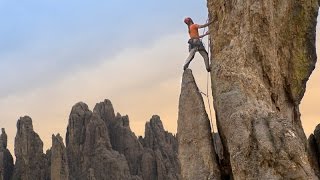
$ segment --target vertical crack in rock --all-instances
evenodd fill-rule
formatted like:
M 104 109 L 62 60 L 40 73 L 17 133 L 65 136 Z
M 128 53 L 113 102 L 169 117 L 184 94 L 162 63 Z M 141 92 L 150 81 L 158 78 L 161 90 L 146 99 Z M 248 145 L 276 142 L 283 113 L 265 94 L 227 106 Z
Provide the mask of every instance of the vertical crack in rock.
M 299 108 L 299 104 L 305 91 L 306 83 L 315 66 L 316 59 L 315 42 L 315 34 L 316 20 L 319 6 L 317 0 L 283 1 L 272 0 L 268 1 L 256 0 L 231 1 L 219 0 L 208 0 L 209 17 L 215 22 L 210 27 L 212 72 L 211 73 L 212 86 L 218 129 L 224 148 L 228 151 L 234 179 L 317 179 L 315 173 L 308 159 L 308 148 L 306 138 L 301 125 Z
M 178 125 L 179 159 L 181 163 L 181 170 L 182 178 L 186 180 L 203 179 L 221 179 L 220 171 L 215 154 L 209 119 L 205 109 L 204 103 L 193 76 L 191 70 L 187 69 L 183 74 L 179 104 Z

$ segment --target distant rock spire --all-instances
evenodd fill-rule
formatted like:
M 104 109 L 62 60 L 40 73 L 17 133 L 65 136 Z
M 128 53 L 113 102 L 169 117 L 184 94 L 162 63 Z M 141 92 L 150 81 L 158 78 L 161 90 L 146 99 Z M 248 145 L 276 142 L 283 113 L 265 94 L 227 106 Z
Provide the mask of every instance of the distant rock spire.
M 0 148 L 2 148 L 6 149 L 7 147 L 7 135 L 4 128 L 1 128 L 2 134 L 0 136 Z
M 122 116 L 119 112 L 115 117 L 113 107 L 110 100 L 104 100 L 103 102 L 97 103 L 94 109 L 94 113 L 97 113 L 104 121 L 108 127 L 112 149 L 117 151 L 125 156 L 128 163 L 132 179 L 138 180 L 147 179 L 170 180 L 180 180 L 180 165 L 177 156 L 177 139 L 172 134 L 165 131 L 159 116 L 153 115 L 149 123 L 148 121 L 145 126 L 145 138 L 140 137 L 139 140 L 131 130 L 128 116 Z
M 66 138 L 66 145 L 70 177 L 71 180 L 86 180 L 87 178 L 92 179 L 116 179 L 121 180 L 130 179 L 131 177 L 127 161 L 124 156 L 113 150 L 112 149 L 109 137 L 108 129 L 105 123 L 95 111 L 93 114 L 85 103 L 80 102 L 73 106 L 70 115 Z
M 13 158 L 11 154 L 7 148 L 7 135 L 4 128 L 1 129 L 2 132 L 0 136 L 0 180 L 11 180 L 11 177 L 13 173 L 14 164 L 13 163 Z
M 153 115 L 149 122 L 146 123 L 145 128 L 145 136 L 143 140 L 144 149 L 144 153 L 142 159 L 142 163 L 143 179 L 151 179 L 156 177 L 160 180 L 177 180 L 181 179 L 180 168 L 180 163 L 178 159 L 177 149 L 178 143 L 176 138 L 169 132 L 165 131 L 161 120 L 158 115 Z M 150 165 L 155 164 L 152 166 Z
M 59 134 L 55 135 L 52 135 L 52 139 L 51 158 L 51 180 L 69 180 L 69 170 L 67 158 L 66 149 L 61 136 Z
M 47 163 L 45 155 L 43 152 L 43 143 L 38 134 L 34 132 L 31 118 L 27 116 L 20 118 L 17 123 L 17 133 L 15 139 L 15 149 L 16 163 L 14 169 L 13 179 L 40 180 L 46 180 L 48 176 L 47 167 Z

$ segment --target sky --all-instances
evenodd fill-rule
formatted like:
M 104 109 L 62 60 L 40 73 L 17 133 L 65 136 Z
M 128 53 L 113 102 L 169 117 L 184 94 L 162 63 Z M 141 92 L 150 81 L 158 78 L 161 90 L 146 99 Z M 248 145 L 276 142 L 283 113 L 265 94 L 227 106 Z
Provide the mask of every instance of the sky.
M 166 130 L 175 133 L 177 128 L 178 104 L 183 63 L 188 54 L 186 25 L 182 22 L 185 16 L 192 16 L 195 22 L 204 23 L 207 19 L 206 1 L 185 0 L 181 1 L 164 0 L 160 1 L 146 0 L 135 1 L 129 0 L 86 1 L 72 0 L 27 0 L 0 0 L 0 20 L 2 24 L 0 30 L 0 97 L 0 126 L 5 128 L 8 135 L 8 146 L 12 153 L 17 121 L 21 116 L 28 115 L 33 119 L 34 130 L 39 134 L 44 143 L 44 150 L 51 148 L 51 134 L 61 133 L 64 138 L 69 115 L 72 106 L 80 101 L 87 103 L 91 111 L 95 104 L 106 99 L 110 99 L 116 112 L 129 116 L 131 129 L 138 135 L 143 135 L 145 124 L 154 114 L 160 115 Z M 307 85 L 307 90 L 301 105 L 302 120 L 307 136 L 311 133 L 319 121 L 320 113 L 317 107 L 320 107 L 320 71 L 316 69 Z M 207 76 L 202 58 L 198 53 L 190 66 L 193 70 L 197 82 L 200 89 L 205 92 Z

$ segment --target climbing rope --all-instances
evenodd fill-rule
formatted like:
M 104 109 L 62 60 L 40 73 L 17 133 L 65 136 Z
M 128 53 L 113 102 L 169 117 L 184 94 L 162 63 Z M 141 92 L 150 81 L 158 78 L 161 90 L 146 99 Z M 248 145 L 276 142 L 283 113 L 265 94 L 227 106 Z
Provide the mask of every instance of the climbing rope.
M 206 96 L 207 100 L 207 102 L 210 114 L 208 115 L 210 115 L 209 118 L 212 132 L 213 130 L 214 126 L 213 128 L 212 113 L 211 106 L 209 96 L 209 80 L 210 72 L 207 72 L 207 79 L 206 94 L 199 90 L 199 92 L 205 96 Z M 210 38 L 208 35 L 208 55 L 209 59 L 211 59 L 210 56 L 210 41 L 211 43 Z M 206 29 L 207 28 L 204 28 L 203 33 L 204 34 Z M 209 21 L 209 17 L 206 22 L 207 24 Z
M 213 131 L 214 126 L 213 128 L 212 113 L 210 101 L 209 94 L 209 78 L 210 74 L 208 71 L 207 76 L 207 82 L 206 93 L 205 93 L 200 90 L 199 91 L 200 93 L 206 97 L 209 110 L 210 114 L 209 112 L 209 117 L 211 129 Z
M 209 78 L 210 74 L 208 71 L 207 76 L 207 101 L 209 109 L 210 115 L 210 122 L 212 131 L 213 131 L 213 127 L 212 114 L 211 106 L 209 96 L 208 89 L 209 89 L 208 85 L 209 87 Z

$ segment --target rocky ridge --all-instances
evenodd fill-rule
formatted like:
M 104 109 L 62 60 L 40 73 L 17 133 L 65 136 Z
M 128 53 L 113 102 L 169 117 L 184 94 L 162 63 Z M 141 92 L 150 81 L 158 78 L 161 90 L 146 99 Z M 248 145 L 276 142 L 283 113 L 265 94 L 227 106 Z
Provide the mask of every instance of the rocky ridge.
M 165 131 L 159 116 L 153 116 L 150 121 L 146 125 L 146 134 L 144 138 L 138 137 L 131 131 L 128 116 L 122 116 L 118 113 L 116 117 L 111 101 L 107 100 L 97 104 L 92 112 L 85 103 L 79 102 L 73 106 L 69 118 L 66 136 L 66 146 L 64 145 L 62 137 L 58 134 L 52 136 L 52 146 L 44 155 L 43 150 L 43 144 L 37 133 L 33 130 L 32 119 L 27 116 L 20 118 L 17 123 L 17 134 L 15 140 L 15 147 L 16 163 L 13 170 L 13 161 L 9 151 L 6 149 L 7 137 L 3 128 L 0 138 L 0 178 L 6 180 L 14 179 L 31 180 L 101 180 L 140 180 L 147 179 L 170 180 L 176 180 L 180 179 L 180 165 L 177 158 L 178 144 L 175 136 L 170 133 Z M 13 171 L 13 177 L 10 177 Z

